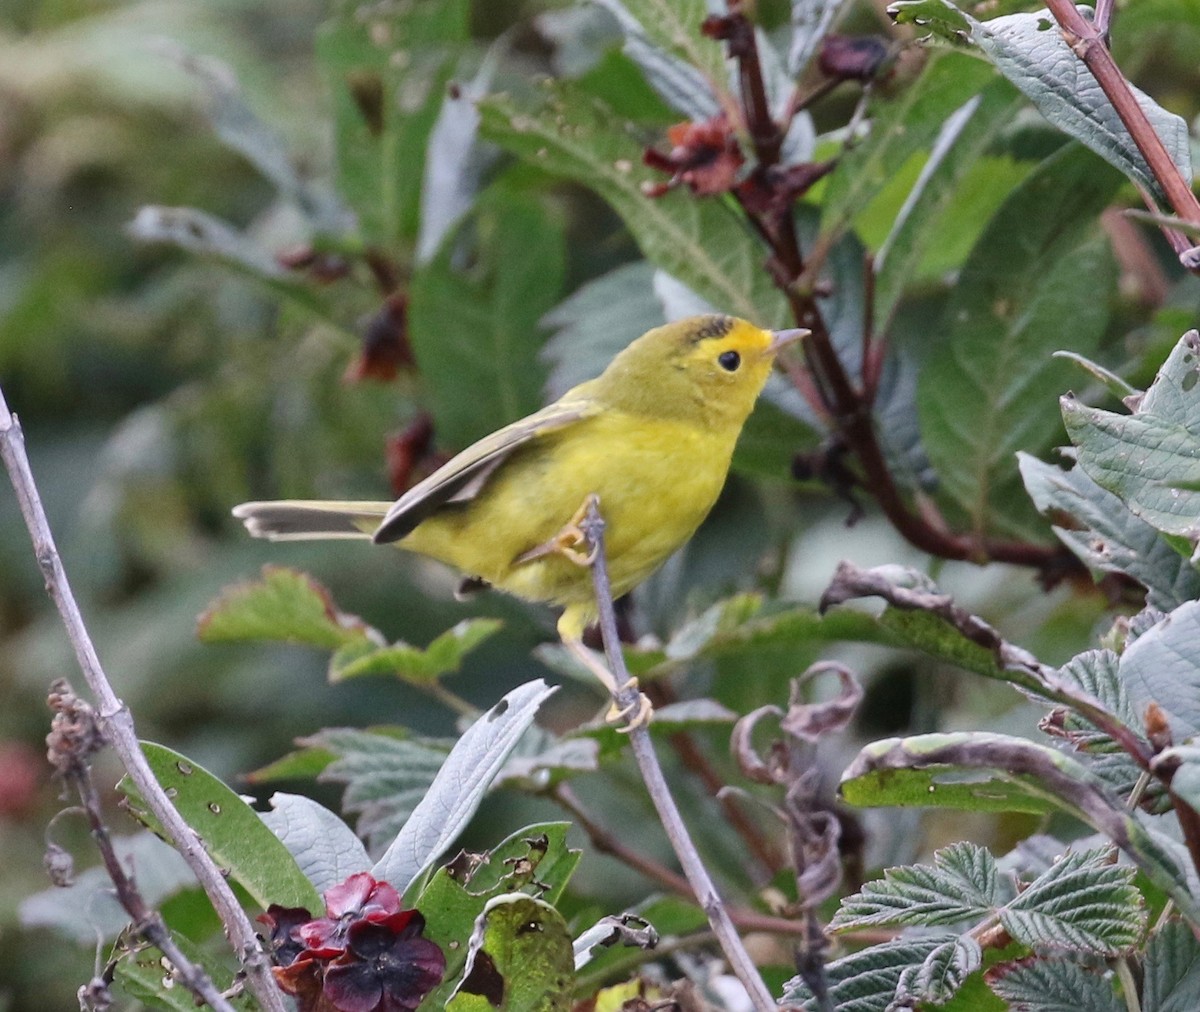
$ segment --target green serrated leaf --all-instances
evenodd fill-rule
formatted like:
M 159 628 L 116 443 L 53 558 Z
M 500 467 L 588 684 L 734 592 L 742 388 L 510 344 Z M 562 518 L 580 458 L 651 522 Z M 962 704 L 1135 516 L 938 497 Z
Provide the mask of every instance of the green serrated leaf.
M 858 893 L 843 900 L 829 928 L 834 931 L 854 931 L 870 926 L 944 926 L 966 921 L 978 921 L 987 916 L 1012 893 L 1002 888 L 993 856 L 984 848 L 965 842 L 935 852 L 933 865 L 913 865 L 885 870 L 883 879 L 866 883 Z
M 1111 851 L 1106 847 L 1097 850 L 1071 853 L 1054 864 L 1000 911 L 1000 921 L 1014 939 L 1034 949 L 1094 954 L 1111 957 L 1130 950 L 1140 939 L 1145 926 L 1146 912 L 1142 896 L 1133 883 L 1134 868 L 1111 864 Z
M 320 781 L 344 784 L 342 807 L 346 812 L 357 814 L 357 832 L 376 853 L 394 838 L 425 794 L 449 752 L 449 744 L 416 737 L 403 728 L 365 730 L 329 727 L 301 741 L 307 748 L 258 772 L 257 781 L 318 775 Z
M 1200 910 L 1171 851 L 1134 817 L 1098 776 L 1077 760 L 1051 748 L 1016 737 L 978 732 L 891 738 L 865 747 L 843 773 L 840 792 L 850 804 L 960 808 L 964 810 L 1046 812 L 1059 809 L 1092 826 L 1119 847 L 1193 920 L 1200 924 Z
M 1143 981 L 1142 1008 L 1148 1012 L 1187 1012 L 1200 1007 L 1200 946 L 1192 929 L 1181 920 L 1170 920 L 1150 937 L 1143 965 Z
M 329 677 L 334 682 L 365 676 L 393 676 L 410 683 L 419 685 L 433 682 L 442 676 L 459 670 L 464 657 L 500 629 L 503 623 L 494 619 L 477 618 L 464 620 L 436 638 L 425 649 L 400 643 L 380 648 L 363 640 L 335 653 L 331 659 Z
M 321 896 L 303 873 L 287 849 L 246 802 L 212 774 L 180 754 L 155 743 L 143 742 L 142 749 L 155 776 L 183 818 L 202 841 L 211 858 L 263 908 L 273 904 L 319 911 L 324 908 Z M 127 776 L 117 785 L 127 798 L 132 813 L 149 828 L 157 832 L 161 829 Z
M 641 165 L 645 142 L 633 125 L 621 122 L 608 108 L 566 81 L 547 85 L 545 102 L 533 108 L 519 108 L 508 96 L 496 95 L 480 101 L 481 134 L 549 173 L 572 179 L 596 191 L 621 216 L 646 257 L 716 307 L 768 327 L 783 326 L 788 317 L 785 301 L 760 265 L 765 252 L 747 232 L 739 215 L 720 201 L 696 199 L 692 194 L 673 191 L 659 198 L 646 197 L 642 184 L 660 181 Z
M 982 964 L 982 951 L 978 942 L 968 934 L 946 941 L 929 953 L 920 965 L 905 967 L 897 984 L 897 998 L 911 1006 L 917 1003 L 940 1005 L 954 996 L 963 985 L 967 978 L 980 969 Z
M 992 988 L 1000 997 L 1010 1002 L 1010 1007 L 1049 1012 L 1078 1012 L 1081 1008 L 1093 1012 L 1126 1012 L 1127 1006 L 1115 993 L 1114 978 L 1088 970 L 1074 962 L 1054 960 L 1020 961 L 1022 962 L 993 970 Z
M 1049 11 L 1022 12 L 979 22 L 946 0 L 902 0 L 889 6 L 889 11 L 899 22 L 917 22 L 954 41 L 969 40 L 1033 102 L 1050 123 L 1082 143 L 1167 204 L 1160 185 L 1113 106 L 1081 59 L 1072 51 Z M 1133 94 L 1185 179 L 1191 179 L 1190 151 L 1187 124 L 1180 117 L 1168 112 L 1131 84 Z
M 958 937 L 940 934 L 916 939 L 903 939 L 869 947 L 829 963 L 826 967 L 831 1002 L 838 1012 L 883 1012 L 891 1006 L 902 974 L 910 967 L 919 967 L 936 950 L 945 944 L 955 941 Z M 818 1008 L 808 987 L 799 976 L 785 984 L 782 1001 L 795 1004 L 809 1012 Z
M 1141 722 L 1137 717 L 1119 669 L 1119 658 L 1110 650 L 1095 650 L 1082 653 L 1054 672 L 1054 678 L 1073 686 L 1097 699 L 1106 711 L 1113 715 L 1136 735 Z M 1062 727 L 1074 749 L 1088 753 L 1089 768 L 1121 795 L 1128 796 L 1142 776 L 1142 769 L 1115 741 L 1069 709 L 1062 710 Z M 1154 786 L 1144 786 L 1143 806 Z
M 1035 951 L 1066 950 L 1111 956 L 1129 949 L 1140 937 L 1146 917 L 1143 900 L 1133 884 L 1134 868 L 1111 865 L 1109 849 L 1068 854 L 1019 892 L 1002 886 L 991 854 L 982 848 L 964 842 L 935 853 L 934 866 L 918 865 L 886 870 L 884 879 L 866 884 L 859 894 L 845 899 L 830 928 L 843 931 L 882 926 L 941 927 L 963 922 L 976 923 L 995 916 L 1014 940 Z M 972 972 L 978 964 L 963 963 L 967 973 Z
M 575 976 L 572 939 L 563 916 L 545 901 L 522 894 L 506 894 L 490 900 L 477 920 L 471 939 L 463 978 L 445 1006 L 451 1012 L 566 1012 L 570 1009 Z
M 509 186 L 497 183 L 479 198 L 475 215 L 454 235 L 437 256 L 415 272 L 409 291 L 409 337 L 422 377 L 431 395 L 431 407 L 439 439 L 447 446 L 463 447 L 503 424 L 532 413 L 540 407 L 545 371 L 538 357 L 542 342 L 538 321 L 558 300 L 565 270 L 566 254 L 562 222 L 542 200 Z M 460 238 L 465 235 L 474 236 L 474 264 L 469 272 L 460 268 Z M 472 397 L 462 397 L 464 387 L 472 390 Z
M 1070 366 L 1050 358 L 1069 331 L 1075 351 L 1090 352 L 1097 344 L 1108 319 L 1108 303 L 1094 294 L 1116 276 L 1107 242 L 1093 230 L 1095 219 L 1121 183 L 1121 177 L 1079 146 L 1068 146 L 1041 164 L 1006 200 L 974 247 L 947 304 L 937 348 L 932 351 L 918 382 L 918 402 L 923 442 L 945 494 L 961 508 L 975 532 L 1002 531 L 1016 536 L 1039 537 L 1045 528 L 1029 507 L 1013 458 L 1018 449 L 1037 450 L 1051 443 L 1055 429 L 1053 400 L 1069 383 Z
M 1097 484 L 1116 495 L 1138 517 L 1165 534 L 1195 542 L 1200 533 L 1196 518 L 1200 515 L 1200 492 L 1188 489 L 1200 475 L 1200 436 L 1196 435 L 1200 414 L 1200 334 L 1190 330 L 1177 344 L 1143 396 L 1134 403 L 1133 415 L 1124 415 L 1085 406 L 1070 396 L 1062 399 L 1062 411 L 1068 434 L 1077 448 L 1078 464 Z
M 1120 676 L 1132 697 L 1134 710 L 1141 712 L 1152 701 L 1158 704 L 1171 722 L 1175 740 L 1183 740 L 1200 732 L 1200 602 L 1193 601 L 1181 605 L 1136 639 L 1122 654 L 1119 667 Z
M 285 567 L 268 565 L 263 568 L 263 579 L 227 587 L 197 620 L 197 634 L 203 642 L 235 642 L 251 640 L 283 641 L 327 649 L 337 649 L 346 645 L 368 643 L 382 637 L 357 617 L 341 612 L 334 603 L 329 591 L 307 574 Z

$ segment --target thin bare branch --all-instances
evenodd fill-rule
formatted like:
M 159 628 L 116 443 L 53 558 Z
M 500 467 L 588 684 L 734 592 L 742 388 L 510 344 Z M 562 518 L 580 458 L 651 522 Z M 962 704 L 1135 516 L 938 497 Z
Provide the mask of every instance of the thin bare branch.
M 49 701 L 55 713 L 51 735 L 48 739 L 50 758 L 62 780 L 78 794 L 90 831 L 115 890 L 117 900 L 131 917 L 133 934 L 159 949 L 171 964 L 179 980 L 195 997 L 198 1003 L 206 1003 L 218 1012 L 234 1012 L 233 1008 L 201 966 L 191 962 L 178 947 L 159 913 L 145 901 L 134 879 L 121 862 L 113 846 L 92 777 L 91 758 L 106 742 L 94 709 L 72 691 L 65 679 L 59 679 L 52 685 Z
M 629 732 L 630 745 L 649 794 L 686 877 L 704 911 L 733 972 L 744 985 L 756 1012 L 775 1012 L 778 1008 L 741 940 L 725 906 L 690 837 L 658 761 L 647 725 L 631 725 Z M 600 619 L 600 629 L 610 670 L 615 677 L 614 701 L 617 707 L 630 714 L 639 712 L 642 697 L 624 662 L 613 603 L 604 544 L 604 522 L 595 499 L 591 498 L 586 516 L 580 526 L 596 552 L 591 571 Z
M 138 743 L 131 714 L 122 700 L 117 696 L 101 664 L 72 591 L 52 535 L 24 447 L 24 438 L 18 420 L 10 411 L 0 389 L 0 453 L 17 496 L 18 503 L 33 542 L 35 556 L 49 593 L 57 608 L 75 652 L 77 661 L 97 705 L 97 713 L 103 733 L 172 843 L 192 869 L 216 909 L 238 959 L 247 972 L 247 984 L 265 1012 L 287 1012 L 271 973 L 269 962 L 250 921 L 221 872 L 157 782 Z

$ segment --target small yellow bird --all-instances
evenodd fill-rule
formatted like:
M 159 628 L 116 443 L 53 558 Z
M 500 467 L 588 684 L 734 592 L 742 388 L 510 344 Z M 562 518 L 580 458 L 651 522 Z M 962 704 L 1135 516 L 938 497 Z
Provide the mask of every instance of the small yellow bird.
M 692 535 L 711 509 L 725 481 L 735 443 L 767 379 L 778 350 L 809 333 L 803 330 L 765 331 L 745 321 L 721 314 L 684 319 L 649 331 L 618 354 L 600 376 L 570 389 L 556 402 L 477 441 L 392 503 L 320 501 L 249 502 L 232 510 L 254 536 L 272 539 L 366 538 L 398 546 L 451 565 L 469 577 L 463 586 L 490 585 L 519 597 L 564 607 L 557 626 L 564 643 L 596 670 L 581 642 L 584 629 L 598 616 L 590 578 L 577 547 L 585 540 L 578 526 L 591 496 L 597 496 L 606 525 L 606 553 L 614 597 L 620 597 L 647 578 Z

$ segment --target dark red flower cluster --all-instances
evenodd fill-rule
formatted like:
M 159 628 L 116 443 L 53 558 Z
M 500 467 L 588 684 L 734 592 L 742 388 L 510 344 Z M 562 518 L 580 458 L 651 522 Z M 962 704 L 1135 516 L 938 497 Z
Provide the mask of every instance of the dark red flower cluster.
M 326 915 L 315 919 L 307 909 L 272 905 L 259 920 L 269 927 L 275 977 L 284 991 L 296 997 L 300 1012 L 412 1012 L 445 975 L 445 957 L 436 943 L 421 937 L 425 922 L 419 911 L 402 909 L 399 895 L 393 887 L 363 871 L 325 892 Z
M 710 195 L 725 192 L 733 188 L 745 159 L 727 118 L 722 114 L 703 122 L 683 122 L 667 129 L 667 138 L 673 146 L 668 155 L 648 147 L 643 156 L 644 164 L 672 176 L 667 182 L 647 188 L 647 196 L 659 196 L 680 184 L 685 184 L 697 195 Z

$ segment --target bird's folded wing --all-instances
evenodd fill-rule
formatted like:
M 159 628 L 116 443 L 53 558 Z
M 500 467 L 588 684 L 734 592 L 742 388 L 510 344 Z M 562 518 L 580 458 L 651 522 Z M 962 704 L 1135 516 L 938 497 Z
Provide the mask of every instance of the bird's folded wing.
M 407 492 L 393 504 L 374 535 L 375 543 L 386 543 L 400 540 L 445 503 L 470 501 L 485 487 L 489 478 L 514 450 L 544 435 L 555 432 L 597 413 L 600 407 L 589 400 L 557 401 L 537 412 L 497 430 L 468 447 Z

